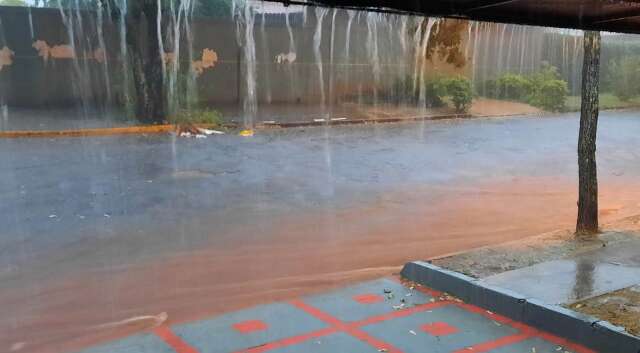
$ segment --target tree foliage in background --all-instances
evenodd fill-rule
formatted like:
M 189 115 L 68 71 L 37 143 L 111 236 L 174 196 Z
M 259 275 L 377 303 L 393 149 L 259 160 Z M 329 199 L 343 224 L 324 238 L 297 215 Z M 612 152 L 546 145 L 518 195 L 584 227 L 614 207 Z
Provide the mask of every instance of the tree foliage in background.
M 445 106 L 446 102 L 445 98 L 449 99 L 459 113 L 466 112 L 472 103 L 473 97 L 473 90 L 470 80 L 460 75 L 455 77 L 447 77 L 431 78 L 424 83 L 425 100 L 424 104 L 429 108 L 433 108 Z M 387 98 L 396 104 L 418 104 L 419 100 L 419 93 L 413 89 L 413 79 L 411 75 L 396 80 L 387 94 Z
M 463 113 L 468 111 L 473 99 L 473 92 L 470 80 L 464 77 L 458 76 L 459 77 L 448 78 L 443 80 L 442 84 L 445 89 L 446 94 L 450 99 L 458 113 Z
M 436 26 L 432 31 L 428 42 L 426 58 L 429 59 L 436 57 L 458 68 L 464 67 L 467 61 L 463 49 L 463 38 L 462 34 L 466 32 L 469 25 L 468 21 L 453 19 L 448 19 L 444 20 L 440 20 Z
M 487 89 L 486 93 L 488 97 L 499 99 L 519 101 L 524 102 L 548 111 L 564 111 L 566 99 L 569 93 L 567 82 L 561 79 L 556 67 L 544 62 L 541 68 L 537 73 L 527 76 L 509 73 L 504 74 L 495 80 L 487 80 L 486 85 Z
M 530 77 L 531 85 L 531 91 L 528 99 L 528 103 L 548 111 L 564 111 L 566 99 L 569 93 L 567 81 L 561 80 L 557 68 L 545 62 L 542 66 L 541 70 Z
M 531 91 L 531 80 L 521 75 L 506 73 L 495 81 L 492 87 L 494 91 L 493 94 L 496 98 L 510 100 L 523 101 L 527 99 L 529 94 Z
M 0 6 L 27 6 L 26 2 L 23 0 L 1 0 L 0 2 Z
M 640 57 L 636 56 L 629 56 L 612 63 L 609 72 L 611 82 L 610 86 L 613 94 L 623 101 L 628 101 L 636 96 L 640 95 Z

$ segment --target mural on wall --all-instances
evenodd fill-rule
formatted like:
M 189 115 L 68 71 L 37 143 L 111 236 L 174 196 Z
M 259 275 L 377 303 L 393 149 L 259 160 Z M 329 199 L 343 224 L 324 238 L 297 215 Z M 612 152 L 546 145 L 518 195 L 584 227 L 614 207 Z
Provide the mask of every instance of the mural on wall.
M 218 54 L 213 50 L 208 48 L 204 48 L 202 52 L 201 60 L 196 60 L 192 62 L 192 67 L 197 77 L 203 74 L 205 70 L 213 68 L 216 64 L 218 60 Z
M 32 47 L 38 51 L 38 55 L 44 59 L 45 63 L 51 58 L 56 59 L 73 59 L 76 57 L 73 48 L 69 45 L 58 45 L 50 46 L 46 41 L 42 40 L 38 40 L 33 43 Z
M 64 44 L 51 46 L 44 40 L 38 40 L 33 43 L 32 47 L 38 51 L 38 55 L 46 62 L 50 59 L 75 59 L 76 57 L 75 51 L 71 45 Z M 106 51 L 102 48 L 98 48 L 92 51 L 85 52 L 83 56 L 85 60 L 94 60 L 100 63 L 104 63 L 106 59 Z
M 9 66 L 13 64 L 13 58 L 15 54 L 11 49 L 6 46 L 4 46 L 0 51 L 0 70 L 1 72 L 4 67 L 5 66 Z
M 215 66 L 218 60 L 218 54 L 213 50 L 208 48 L 204 48 L 202 52 L 201 59 L 192 61 L 192 68 L 197 77 L 203 74 L 205 70 L 212 68 Z M 173 66 L 176 62 L 176 58 L 174 52 L 167 52 L 162 56 L 166 66 Z

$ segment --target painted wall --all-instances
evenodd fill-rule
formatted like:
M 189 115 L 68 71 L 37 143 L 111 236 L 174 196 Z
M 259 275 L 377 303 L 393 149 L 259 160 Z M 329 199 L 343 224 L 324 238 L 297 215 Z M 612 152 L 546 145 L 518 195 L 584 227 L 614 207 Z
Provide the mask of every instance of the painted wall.
M 67 106 L 75 104 L 82 98 L 92 101 L 104 101 L 109 93 L 115 96 L 122 91 L 123 61 L 121 57 L 118 24 L 107 22 L 103 25 L 105 51 L 100 50 L 96 13 L 82 12 L 82 35 L 76 24 L 72 34 L 66 26 L 59 10 L 0 7 L 0 99 L 3 104 L 26 107 Z M 333 9 L 323 19 L 321 49 L 326 101 L 337 100 L 371 92 L 376 84 L 373 73 L 372 36 L 377 35 L 380 70 L 379 91 L 392 86 L 397 79 L 412 73 L 413 44 L 408 36 L 403 47 L 401 39 L 400 17 L 387 18 L 372 32 L 367 26 L 367 13 L 355 18 L 352 26 L 348 57 L 346 51 L 348 14 L 341 10 L 336 12 L 332 43 Z M 322 99 L 319 71 L 315 57 L 313 37 L 317 27 L 313 9 L 308 11 L 306 24 L 302 13 L 290 14 L 290 20 L 295 46 L 295 58 L 291 55 L 289 35 L 283 15 L 266 15 L 264 26 L 261 14 L 257 14 L 254 32 L 257 58 L 258 98 L 260 103 L 317 103 Z M 243 50 L 236 40 L 236 24 L 227 19 L 208 19 L 200 18 L 193 21 L 193 59 L 199 69 L 197 81 L 199 102 L 211 104 L 234 104 L 240 101 L 245 80 Z M 429 64 L 429 75 L 465 73 L 466 68 L 458 68 L 436 59 Z M 73 35 L 77 39 L 72 47 L 70 39 Z

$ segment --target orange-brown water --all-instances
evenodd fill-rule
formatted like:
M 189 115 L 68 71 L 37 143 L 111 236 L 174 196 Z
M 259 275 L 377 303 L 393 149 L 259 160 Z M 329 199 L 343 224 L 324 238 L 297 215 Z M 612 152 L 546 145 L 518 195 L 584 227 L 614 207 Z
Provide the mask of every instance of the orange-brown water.
M 503 180 L 473 186 L 441 188 L 419 188 L 395 191 L 371 203 L 340 211 L 326 210 L 300 217 L 278 219 L 266 226 L 257 224 L 244 227 L 244 231 L 260 232 L 261 236 L 251 243 L 236 241 L 222 247 L 203 247 L 197 251 L 177 254 L 146 263 L 64 277 L 41 283 L 33 284 L 0 294 L 0 302 L 5 318 L 22 318 L 0 335 L 0 348 L 25 343 L 20 352 L 66 352 L 148 329 L 154 322 L 147 319 L 121 325 L 108 324 L 141 315 L 157 315 L 166 311 L 170 324 L 199 319 L 249 306 L 326 290 L 341 285 L 396 273 L 406 261 L 439 256 L 480 246 L 513 240 L 557 229 L 570 229 L 574 226 L 576 193 L 574 181 L 558 178 L 527 179 Z M 640 184 L 604 182 L 601 186 L 601 213 L 603 222 L 639 213 Z M 437 202 L 423 202 L 427 195 Z

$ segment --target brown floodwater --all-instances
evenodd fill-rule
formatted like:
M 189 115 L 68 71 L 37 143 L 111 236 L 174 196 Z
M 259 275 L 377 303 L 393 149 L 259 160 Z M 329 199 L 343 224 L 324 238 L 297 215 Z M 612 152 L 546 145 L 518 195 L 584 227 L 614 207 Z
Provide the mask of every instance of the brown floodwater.
M 522 238 L 558 229 L 571 229 L 575 219 L 576 189 L 572 179 L 550 177 L 505 179 L 463 187 L 425 187 L 397 190 L 368 203 L 337 211 L 328 211 L 293 217 L 284 216 L 267 224 L 248 225 L 243 231 L 259 232 L 265 235 L 248 242 L 239 238 L 224 245 L 203 246 L 196 250 L 175 253 L 157 260 L 107 269 L 82 272 L 16 288 L 0 294 L 0 306 L 5 317 L 21 317 L 21 321 L 1 334 L 0 347 L 24 347 L 20 351 L 62 353 L 149 329 L 155 321 L 147 316 L 166 314 L 170 324 L 196 320 L 261 303 L 271 302 L 322 291 L 350 283 L 397 273 L 404 262 L 414 259 L 426 259 L 478 247 Z M 626 182 L 607 183 L 601 186 L 601 203 L 603 222 L 639 213 L 636 200 L 640 199 L 640 186 Z

